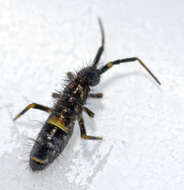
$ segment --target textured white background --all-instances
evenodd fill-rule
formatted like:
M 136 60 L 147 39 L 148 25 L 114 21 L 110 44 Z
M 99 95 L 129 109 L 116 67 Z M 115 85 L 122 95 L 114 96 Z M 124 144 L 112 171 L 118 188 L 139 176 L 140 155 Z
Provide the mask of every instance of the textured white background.
M 50 189 L 75 190 L 96 190 L 100 189 L 131 190 L 184 190 L 184 182 L 184 71 L 184 2 L 180 0 L 173 1 L 169 0 L 157 0 L 151 1 L 143 0 L 135 1 L 131 0 L 107 1 L 94 0 L 90 1 L 83 0 L 75 1 L 51 0 L 24 1 L 18 0 L 0 0 L 0 117 L 0 189 L 5 190 L 46 190 Z M 144 61 L 160 80 L 163 85 L 159 87 L 138 63 L 129 63 L 117 66 L 103 76 L 100 85 L 93 90 L 97 92 L 103 92 L 105 97 L 101 100 L 90 99 L 87 106 L 96 113 L 94 120 L 85 115 L 85 121 L 88 134 L 103 136 L 104 140 L 100 142 L 92 142 L 81 140 L 78 126 L 76 123 L 74 133 L 69 144 L 61 156 L 47 170 L 37 173 L 32 173 L 27 164 L 32 143 L 28 138 L 35 138 L 48 115 L 39 111 L 32 110 L 14 123 L 11 119 L 28 104 L 34 102 L 49 106 L 53 104 L 51 93 L 57 89 L 62 89 L 67 71 L 77 71 L 92 60 L 100 43 L 100 34 L 96 16 L 102 17 L 106 36 L 105 52 L 101 61 L 101 65 L 111 60 L 134 56 L 138 56 Z

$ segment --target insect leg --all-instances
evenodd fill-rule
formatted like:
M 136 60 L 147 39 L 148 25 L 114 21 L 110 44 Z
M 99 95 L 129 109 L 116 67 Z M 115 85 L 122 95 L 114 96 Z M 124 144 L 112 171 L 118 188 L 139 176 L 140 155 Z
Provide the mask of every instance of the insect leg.
M 88 96 L 92 98 L 102 98 L 103 96 L 103 94 L 101 93 L 89 93 L 89 95 Z
M 76 77 L 72 74 L 74 73 L 69 72 L 68 71 L 67 76 L 70 80 L 74 80 L 75 78 Z
M 52 93 L 52 97 L 55 98 L 60 98 L 61 97 L 60 94 L 56 93 Z
M 144 63 L 139 58 L 135 57 L 131 57 L 131 58 L 120 59 L 113 61 L 112 61 L 108 63 L 100 69 L 101 73 L 101 74 L 105 72 L 114 65 L 117 65 L 121 63 L 130 62 L 138 61 L 144 68 L 154 79 L 160 86 L 161 84 L 160 82 L 157 78 Z
M 87 107 L 83 106 L 82 109 L 83 107 L 83 111 L 85 111 L 88 115 L 89 117 L 93 118 L 94 117 L 94 113 L 89 109 Z
M 84 124 L 84 122 L 82 116 L 80 116 L 78 120 L 80 128 L 81 136 L 81 138 L 91 140 L 102 140 L 102 138 L 101 137 L 89 136 L 86 134 L 86 130 Z
M 37 109 L 50 113 L 51 112 L 51 108 L 35 103 L 31 103 L 33 104 L 30 104 L 24 108 L 24 110 L 19 113 L 13 120 L 15 121 L 17 119 L 30 109 L 33 108 L 33 109 Z
M 98 50 L 96 55 L 93 61 L 93 64 L 92 64 L 95 68 L 96 66 L 99 61 L 104 49 L 105 38 L 104 35 L 104 31 L 101 19 L 99 17 L 98 20 L 100 28 L 102 38 L 101 45 Z

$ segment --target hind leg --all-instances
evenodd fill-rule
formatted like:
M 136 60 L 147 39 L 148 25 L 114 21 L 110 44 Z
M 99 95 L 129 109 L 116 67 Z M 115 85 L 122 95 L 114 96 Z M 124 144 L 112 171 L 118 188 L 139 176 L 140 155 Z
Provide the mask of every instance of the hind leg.
M 82 115 L 81 115 L 78 120 L 80 128 L 81 136 L 81 138 L 91 140 L 102 140 L 102 137 L 90 136 L 89 137 L 86 133 L 86 131 L 83 118 L 82 119 Z
M 22 111 L 13 119 L 14 121 L 24 114 L 25 113 L 30 109 L 33 108 L 33 109 L 37 109 L 50 113 L 51 112 L 51 108 L 35 103 L 31 103 L 33 104 L 29 104 L 28 106 L 25 106 L 27 107 L 22 110 L 24 111 Z

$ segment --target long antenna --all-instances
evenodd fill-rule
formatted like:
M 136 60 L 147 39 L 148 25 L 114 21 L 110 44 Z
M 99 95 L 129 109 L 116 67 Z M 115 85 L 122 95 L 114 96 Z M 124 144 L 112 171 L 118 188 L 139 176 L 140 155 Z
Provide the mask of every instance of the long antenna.
M 96 66 L 99 61 L 104 49 L 105 37 L 104 38 L 105 34 L 104 36 L 104 30 L 102 22 L 100 18 L 98 18 L 99 26 L 100 26 L 101 38 L 102 38 L 101 41 L 101 46 L 100 46 L 94 59 L 92 65 L 93 67 L 97 67 Z
M 158 84 L 161 85 L 161 83 L 157 78 L 151 71 L 139 58 L 135 57 L 131 57 L 131 58 L 120 59 L 113 61 L 112 61 L 108 63 L 100 69 L 100 72 L 101 74 L 105 72 L 109 69 L 114 65 L 117 65 L 121 63 L 131 62 L 138 61 L 141 66 L 143 66 L 145 70 L 149 73 Z
M 101 43 L 104 48 L 105 39 L 104 30 L 104 28 L 101 20 L 98 16 L 98 20 L 100 28 L 101 36 L 102 36 Z

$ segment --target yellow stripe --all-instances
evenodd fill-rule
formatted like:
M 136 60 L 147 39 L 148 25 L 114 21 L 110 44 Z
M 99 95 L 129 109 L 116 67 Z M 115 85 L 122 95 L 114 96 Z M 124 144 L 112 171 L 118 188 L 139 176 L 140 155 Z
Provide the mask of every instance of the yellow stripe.
M 31 159 L 39 163 L 43 164 L 47 164 L 48 163 L 48 159 L 44 160 L 41 160 L 36 157 L 31 157 Z
M 61 122 L 63 121 L 61 121 L 56 117 L 52 118 L 52 117 L 48 119 L 47 122 L 48 123 L 53 125 L 59 128 L 65 132 L 66 133 L 70 132 L 69 131 L 69 129 Z
M 112 65 L 112 62 L 109 62 L 107 65 L 108 68 L 112 67 L 113 63 Z

